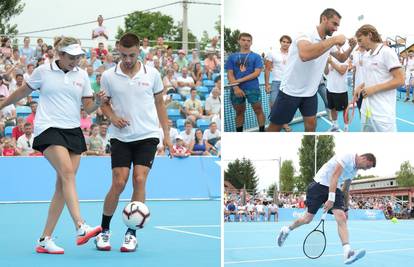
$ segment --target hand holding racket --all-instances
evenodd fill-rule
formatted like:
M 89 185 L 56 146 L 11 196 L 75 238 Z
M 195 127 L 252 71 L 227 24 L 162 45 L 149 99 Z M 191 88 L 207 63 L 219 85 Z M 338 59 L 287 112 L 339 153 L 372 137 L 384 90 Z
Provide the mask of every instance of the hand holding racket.
M 324 223 L 327 213 L 326 211 L 322 216 L 320 221 L 316 228 L 307 235 L 303 243 L 303 251 L 304 253 L 308 258 L 315 259 L 319 258 L 324 252 L 326 248 L 326 237 L 324 231 Z M 321 229 L 318 229 L 321 224 L 323 224 L 322 225 Z

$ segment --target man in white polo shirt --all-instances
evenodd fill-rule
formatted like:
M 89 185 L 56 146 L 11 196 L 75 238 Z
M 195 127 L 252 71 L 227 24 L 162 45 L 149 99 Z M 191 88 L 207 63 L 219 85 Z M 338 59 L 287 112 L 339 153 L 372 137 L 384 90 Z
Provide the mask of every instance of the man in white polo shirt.
M 324 211 L 334 215 L 338 225 L 338 231 L 343 247 L 345 264 L 350 264 L 361 258 L 365 255 L 365 250 L 352 250 L 349 243 L 347 224 L 347 213 L 349 205 L 349 190 L 352 179 L 355 177 L 359 169 L 366 170 L 376 166 L 376 159 L 374 155 L 370 153 L 360 155 L 353 153 L 333 156 L 329 161 L 324 164 L 314 177 L 314 181 L 307 187 L 306 200 L 307 211 L 302 217 L 298 219 L 289 226 L 282 227 L 278 237 L 278 245 L 282 246 L 286 239 L 290 231 L 299 227 L 312 221 L 319 208 L 324 204 Z M 340 188 L 343 183 L 342 190 Z
M 168 119 L 162 94 L 163 86 L 160 74 L 155 68 L 145 65 L 138 60 L 139 52 L 139 39 L 135 34 L 127 33 L 120 38 L 119 47 L 121 62 L 116 66 L 104 72 L 101 81 L 101 86 L 110 100 L 102 105 L 102 111 L 111 121 L 110 129 L 111 137 L 111 155 L 113 183 L 105 199 L 101 224 L 103 229 L 102 233 L 96 237 L 96 246 L 98 250 L 111 250 L 109 239 L 110 235 L 109 229 L 111 219 L 117 206 L 120 195 L 123 191 L 128 179 L 131 165 L 133 165 L 133 193 L 130 201 L 145 202 L 145 187 L 148 174 L 152 165 L 160 138 L 159 129 L 159 122 L 162 128 L 164 137 L 164 144 L 172 152 L 172 145 L 169 134 Z M 124 242 L 121 247 L 121 252 L 131 252 L 136 250 L 137 244 L 135 229 L 128 229 L 125 234 Z
M 338 35 L 331 38 L 325 38 L 331 36 L 339 27 L 341 16 L 336 10 L 329 8 L 322 12 L 320 16 L 320 23 L 311 34 L 303 34 L 294 40 L 290 47 L 287 61 L 288 63 L 281 82 L 280 91 L 273 106 L 270 116 L 270 124 L 267 130 L 280 132 L 284 124 L 288 123 L 292 120 L 297 109 L 300 110 L 304 120 L 305 131 L 315 131 L 316 127 L 317 99 L 316 93 L 329 55 L 330 54 L 341 62 L 344 62 L 349 56 L 356 44 L 356 39 L 349 39 L 349 49 L 343 53 L 332 47 L 337 45 L 342 46 L 346 41 L 345 35 Z

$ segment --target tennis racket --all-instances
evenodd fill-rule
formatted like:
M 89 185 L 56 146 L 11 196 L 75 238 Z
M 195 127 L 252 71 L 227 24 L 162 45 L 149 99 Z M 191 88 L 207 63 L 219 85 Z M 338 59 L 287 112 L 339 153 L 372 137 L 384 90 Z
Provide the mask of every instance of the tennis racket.
M 316 228 L 307 235 L 303 243 L 303 251 L 304 253 L 308 258 L 315 259 L 319 258 L 324 252 L 326 248 L 326 237 L 324 231 L 324 223 L 327 213 L 325 212 L 322 216 L 320 221 Z M 322 225 L 321 230 L 317 228 L 321 225 Z
M 345 124 L 350 125 L 354 117 L 356 106 L 356 102 L 351 102 L 353 103 L 349 104 L 345 110 L 345 115 L 344 120 L 345 118 Z M 351 115 L 349 118 L 349 109 L 352 108 Z

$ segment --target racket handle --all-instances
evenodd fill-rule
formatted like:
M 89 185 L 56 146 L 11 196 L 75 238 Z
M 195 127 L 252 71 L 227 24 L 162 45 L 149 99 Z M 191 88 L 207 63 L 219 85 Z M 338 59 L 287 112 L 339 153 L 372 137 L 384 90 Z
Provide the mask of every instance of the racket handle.
M 327 212 L 324 212 L 322 216 L 321 215 L 321 220 L 325 220 L 326 216 L 327 216 Z

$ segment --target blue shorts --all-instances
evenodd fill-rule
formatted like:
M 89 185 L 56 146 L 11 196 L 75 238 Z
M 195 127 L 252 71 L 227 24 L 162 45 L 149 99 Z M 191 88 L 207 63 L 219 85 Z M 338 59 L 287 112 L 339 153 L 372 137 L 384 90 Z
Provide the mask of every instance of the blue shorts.
M 271 85 L 270 98 L 270 102 L 272 105 L 275 101 L 279 92 L 279 88 L 280 88 L 281 81 L 273 81 Z
M 317 94 L 311 97 L 296 97 L 285 94 L 283 91 L 280 91 L 272 108 L 270 115 L 270 120 L 273 124 L 280 125 L 286 124 L 291 122 L 298 108 L 300 111 L 303 117 L 308 117 L 315 116 L 317 112 L 317 104 L 318 106 L 317 98 Z
M 230 92 L 231 99 L 231 103 L 234 105 L 238 105 L 245 104 L 246 99 L 251 105 L 258 103 L 258 102 L 261 103 L 261 94 L 260 89 L 242 89 L 245 94 L 245 97 L 237 97 L 234 93 L 233 88 Z

